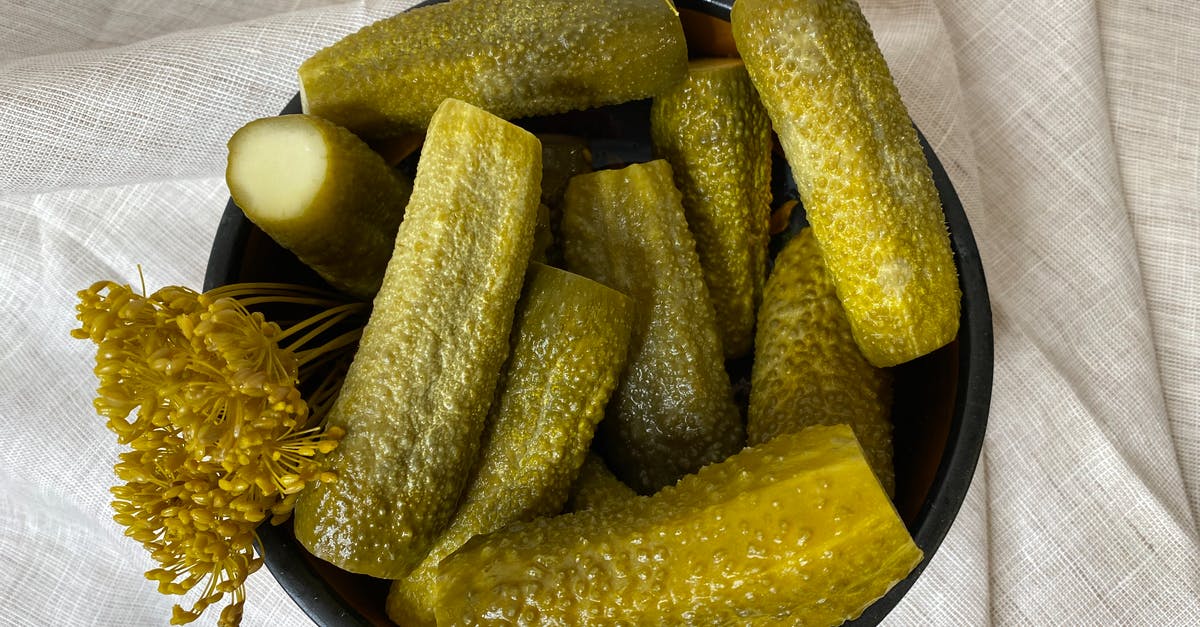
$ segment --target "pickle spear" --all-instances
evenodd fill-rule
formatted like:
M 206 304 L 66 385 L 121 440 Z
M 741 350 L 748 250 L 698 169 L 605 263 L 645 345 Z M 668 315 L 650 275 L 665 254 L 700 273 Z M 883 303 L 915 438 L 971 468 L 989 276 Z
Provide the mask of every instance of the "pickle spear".
M 650 497 L 636 497 L 606 508 L 535 520 L 475 539 L 440 564 L 438 579 L 438 623 L 450 625 L 534 624 L 739 625 L 751 622 L 802 625 L 834 625 L 855 617 L 913 569 L 923 557 L 866 462 L 850 428 L 842 426 L 809 428 L 742 451 L 726 461 L 705 468 Z
M 370 299 L 379 289 L 413 183 L 385 163 L 384 159 L 351 132 L 325 120 L 306 115 L 286 115 L 252 121 L 237 131 L 230 140 L 226 179 L 232 198 L 249 219 L 333 286 L 357 298 Z
M 606 507 L 611 504 L 636 497 L 636 493 L 613 474 L 600 456 L 594 453 L 589 453 L 581 466 L 570 496 L 565 507 L 565 511 L 580 511 Z
M 467 103 L 447 99 L 434 115 L 418 166 L 414 189 L 384 280 L 340 394 L 328 418 L 328 425 L 345 428 L 346 436 L 325 463 L 340 479 L 302 492 L 295 507 L 295 536 L 312 554 L 343 569 L 382 578 L 401 578 L 421 559 L 452 514 L 477 452 L 483 426 L 508 347 L 511 324 L 531 250 L 540 186 L 540 144 L 533 135 Z
M 468 101 L 506 119 L 563 112 L 651 97 L 683 77 L 687 61 L 682 26 L 671 4 L 662 0 L 608 0 L 604 2 L 580 2 L 576 0 L 458 0 L 411 10 L 374 23 L 315 54 L 298 68 L 303 111 L 338 122 L 371 142 L 424 128 L 438 103 L 447 96 Z
M 704 466 L 733 454 L 744 445 L 744 426 L 734 402 L 715 325 L 713 310 L 669 164 L 662 159 L 617 170 L 606 170 L 574 177 L 567 187 L 563 217 L 564 253 L 568 268 L 633 297 L 638 311 L 626 371 L 597 434 L 613 473 L 639 492 L 651 493 Z
M 584 277 L 540 264 L 532 264 L 514 325 L 512 352 L 500 382 L 481 447 L 480 460 L 464 492 L 459 508 L 424 560 L 405 577 L 393 583 L 387 602 L 387 614 L 400 625 L 434 625 L 435 580 L 438 563 L 475 535 L 491 532 L 508 524 L 558 512 L 566 500 L 624 364 L 633 318 L 633 304 L 626 296 Z
M 960 292 L 943 211 L 916 133 L 869 26 L 854 0 L 737 0 L 731 17 L 734 40 L 782 143 L 810 223 L 847 314 L 855 340 L 870 363 L 883 367 L 908 361 L 947 344 L 956 336 L 959 320 Z
M 773 271 L 767 281 L 763 302 L 759 313 L 747 424 L 748 441 L 751 446 L 812 425 L 848 424 L 853 428 L 870 464 L 889 495 L 894 493 L 893 449 L 891 420 L 892 372 L 871 366 L 858 349 L 810 228 L 805 228 L 786 245 L 775 259 Z
M 742 62 L 737 59 L 705 59 L 691 62 L 686 79 L 654 99 L 651 109 L 651 135 L 655 154 L 670 161 L 677 186 L 681 191 L 688 225 L 695 238 L 697 250 L 714 309 L 726 359 L 743 356 L 753 349 L 755 316 L 765 280 L 770 209 L 771 125 Z

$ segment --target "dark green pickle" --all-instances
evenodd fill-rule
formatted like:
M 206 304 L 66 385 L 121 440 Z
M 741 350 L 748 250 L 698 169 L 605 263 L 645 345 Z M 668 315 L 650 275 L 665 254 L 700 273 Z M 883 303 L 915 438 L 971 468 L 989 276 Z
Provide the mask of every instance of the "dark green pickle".
M 476 456 L 487 413 L 509 346 L 510 329 L 532 247 L 540 188 L 540 144 L 532 134 L 462 101 L 447 100 L 434 116 L 418 167 L 414 189 L 383 283 L 340 394 L 328 417 L 328 425 L 345 428 L 346 436 L 325 461 L 340 480 L 302 491 L 295 508 L 295 536 L 312 554 L 347 571 L 383 578 L 403 577 L 421 560 L 454 512 Z
M 631 296 L 637 308 L 628 366 L 598 433 L 603 452 L 615 474 L 640 493 L 650 494 L 707 464 L 723 460 L 744 446 L 744 425 L 734 403 L 712 307 L 669 164 L 660 160 L 573 177 L 567 188 L 562 226 L 567 267 Z
M 543 176 L 542 189 L 542 202 L 548 209 L 547 219 L 548 231 L 544 237 L 549 243 L 543 248 L 546 262 L 559 267 L 563 266 L 561 243 L 562 239 L 561 228 L 562 202 L 569 180 L 576 175 L 592 172 L 592 156 L 587 143 L 583 138 L 567 135 L 547 134 L 538 136 L 542 143 Z

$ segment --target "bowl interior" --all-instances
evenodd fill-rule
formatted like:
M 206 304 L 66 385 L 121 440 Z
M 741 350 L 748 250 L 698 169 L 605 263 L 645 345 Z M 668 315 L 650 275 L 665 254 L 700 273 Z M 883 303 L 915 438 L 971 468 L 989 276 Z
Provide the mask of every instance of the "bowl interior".
M 948 224 L 963 297 L 959 335 L 954 342 L 926 356 L 895 368 L 894 424 L 897 509 L 926 556 L 913 572 L 850 624 L 874 625 L 887 615 L 921 573 L 940 544 L 966 495 L 983 440 L 992 381 L 992 337 L 990 306 L 982 267 L 971 229 L 950 180 L 923 135 L 921 141 L 939 193 Z M 289 523 L 276 527 L 265 525 L 259 530 L 266 567 L 309 616 L 320 625 L 391 624 L 383 610 L 388 582 L 349 574 L 309 555 L 293 538 Z M 204 290 L 238 281 L 274 281 L 324 285 L 320 278 L 248 221 L 231 199 L 220 221 L 207 267 Z M 564 115 L 516 121 L 533 132 L 570 134 L 588 138 L 596 168 L 650 160 L 647 100 Z M 693 56 L 729 56 L 735 54 L 728 26 L 728 2 L 702 0 L 677 0 Z M 773 178 L 774 206 L 798 197 L 790 172 L 780 150 L 776 150 Z M 772 255 L 805 223 L 802 207 L 793 212 L 788 228 L 772 238 Z M 747 391 L 750 360 L 729 363 L 730 374 L 738 390 Z M 281 113 L 300 112 L 298 96 Z M 415 154 L 397 165 L 402 168 L 415 168 Z

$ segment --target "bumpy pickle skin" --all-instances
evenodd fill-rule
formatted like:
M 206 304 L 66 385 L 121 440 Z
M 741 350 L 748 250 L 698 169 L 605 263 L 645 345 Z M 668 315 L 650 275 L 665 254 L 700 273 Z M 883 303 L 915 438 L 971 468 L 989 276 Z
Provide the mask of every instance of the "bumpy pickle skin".
M 733 399 L 712 308 L 669 164 L 662 159 L 617 170 L 605 170 L 572 178 L 566 192 L 562 227 L 567 268 L 631 296 L 638 310 L 626 370 L 596 436 L 614 473 L 640 493 L 652 493 L 707 464 L 720 461 L 739 450 L 744 444 L 744 426 Z
M 731 14 L 735 42 L 777 132 L 796 181 L 806 213 L 845 308 L 856 341 L 871 364 L 884 367 L 908 361 L 948 344 L 957 334 L 961 296 L 943 212 L 916 133 L 869 26 L 854 0 L 737 0 Z
M 387 165 L 382 157 L 349 131 L 323 119 L 304 115 L 286 115 L 251 121 L 230 138 L 226 178 L 232 198 L 254 224 L 324 278 L 333 287 L 357 298 L 369 299 L 378 291 L 412 187 L 412 181 Z
M 636 492 L 617 478 L 608 468 L 604 461 L 598 454 L 590 452 L 583 462 L 564 509 L 570 512 L 603 508 L 637 496 Z
M 681 25 L 670 4 L 660 0 L 610 0 L 601 3 L 570 0 L 459 0 L 416 9 L 373 23 L 314 55 L 298 68 L 304 111 L 335 121 L 371 141 L 419 130 L 426 125 L 437 103 L 448 97 L 463 99 L 507 119 L 564 112 L 650 97 L 682 78 L 686 68 L 686 47 Z
M 433 625 L 437 564 L 475 535 L 491 532 L 509 523 L 557 513 L 563 507 L 624 364 L 633 320 L 633 303 L 626 296 L 584 277 L 540 264 L 532 264 L 514 325 L 513 349 L 497 390 L 481 445 L 480 460 L 463 494 L 459 508 L 424 560 L 404 578 L 393 582 L 387 601 L 387 614 L 400 625 Z
M 636 497 L 613 507 L 539 519 L 475 539 L 440 564 L 437 617 L 440 624 L 572 624 L 735 625 L 749 622 L 803 625 L 834 625 L 857 616 L 920 563 L 922 555 L 867 464 L 850 428 L 843 425 L 814 427 L 745 450 L 722 463 L 711 465 L 650 497 Z
M 414 190 L 385 277 L 343 387 L 327 421 L 346 430 L 342 445 L 327 457 L 327 465 L 340 479 L 302 492 L 295 507 L 295 536 L 312 554 L 347 571 L 383 578 L 402 577 L 421 559 L 452 514 L 474 459 L 498 376 L 509 349 L 509 333 L 531 250 L 540 186 L 540 146 L 534 135 L 461 101 L 447 100 L 435 114 L 418 167 Z
M 755 316 L 765 280 L 770 209 L 771 125 L 742 62 L 737 59 L 704 59 L 691 62 L 686 79 L 654 99 L 651 109 L 651 136 L 655 154 L 671 163 L 709 290 L 726 358 L 737 358 L 750 352 L 753 347 Z
M 894 492 L 892 426 L 890 416 L 892 396 L 892 372 L 872 366 L 858 349 L 810 228 L 804 228 L 776 257 L 759 313 L 747 424 L 748 442 L 751 446 L 812 425 L 848 424 L 853 428 L 870 464 L 890 497 Z

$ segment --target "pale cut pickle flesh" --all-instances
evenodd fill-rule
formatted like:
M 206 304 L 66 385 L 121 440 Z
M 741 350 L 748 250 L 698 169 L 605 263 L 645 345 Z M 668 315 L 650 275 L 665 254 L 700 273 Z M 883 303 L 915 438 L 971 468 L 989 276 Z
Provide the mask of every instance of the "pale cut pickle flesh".
M 721 463 L 711 465 L 650 497 L 637 497 L 610 507 L 539 519 L 472 540 L 439 566 L 438 624 L 631 624 L 714 625 L 776 622 L 780 624 L 835 625 L 855 617 L 910 572 L 923 557 L 867 463 L 849 426 L 813 427 L 745 450 Z
M 509 343 L 510 327 L 531 251 L 540 187 L 540 145 L 533 135 L 467 103 L 448 99 L 435 113 L 418 167 L 414 189 L 383 283 L 340 394 L 328 418 L 328 425 L 345 428 L 346 436 L 325 462 L 340 479 L 301 492 L 295 510 L 295 536 L 312 554 L 343 569 L 382 578 L 402 577 L 421 559 L 453 513 L 479 445 L 479 439 Z
M 248 219 L 337 289 L 360 299 L 370 299 L 378 290 L 393 249 L 396 233 L 412 188 L 412 181 L 386 164 L 385 160 L 353 133 L 321 118 L 303 115 L 283 115 L 251 121 L 236 132 L 229 141 L 226 179 L 232 198 Z
M 423 129 L 440 100 L 450 97 L 468 101 L 506 119 L 551 114 L 645 98 L 661 91 L 682 77 L 688 61 L 682 27 L 670 4 L 661 0 L 608 0 L 604 2 L 579 2 L 575 0 L 458 0 L 414 9 L 374 23 L 313 55 L 298 68 L 304 112 L 331 119 L 372 141 Z
M 810 223 L 847 314 L 854 337 L 868 361 L 879 367 L 891 366 L 922 356 L 950 342 L 957 335 L 961 295 L 945 220 L 936 189 L 916 133 L 869 26 L 855 0 L 737 0 L 730 15 L 736 44 L 783 146 Z
M 654 99 L 651 109 L 651 136 L 655 155 L 670 162 L 708 286 L 726 359 L 748 354 L 753 348 L 755 314 L 761 298 L 766 273 L 770 210 L 771 124 L 740 59 L 704 59 L 690 62 L 687 78 Z
M 662 159 L 614 170 L 605 170 L 573 177 L 566 191 L 562 228 L 567 268 L 631 296 L 637 310 L 627 368 L 597 433 L 605 457 L 615 474 L 640 493 L 651 493 L 704 466 L 728 457 L 744 445 L 745 431 L 739 411 L 735 405 L 710 302 L 693 241 L 686 224 L 679 191 L 674 186 L 670 165 Z
M 500 380 L 482 440 L 480 458 L 465 489 L 457 511 L 422 562 L 408 576 L 393 582 L 387 601 L 387 614 L 400 625 L 434 625 L 435 582 L 438 563 L 475 535 L 491 532 L 508 524 L 556 513 L 563 507 L 624 364 L 633 318 L 633 304 L 625 295 L 576 274 L 540 264 L 531 264 L 514 324 L 512 351 Z
M 865 359 L 853 339 L 845 314 L 825 267 L 810 228 L 804 228 L 776 256 L 759 313 L 747 422 L 748 444 L 753 445 L 814 425 L 850 424 L 870 464 L 889 496 L 894 494 L 893 442 L 891 417 L 892 381 L 891 370 L 876 368 Z

